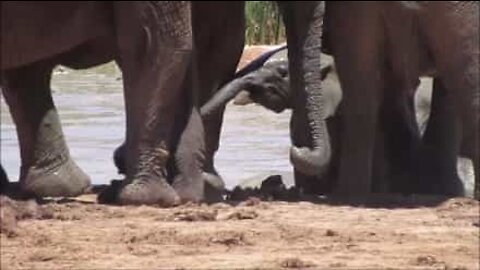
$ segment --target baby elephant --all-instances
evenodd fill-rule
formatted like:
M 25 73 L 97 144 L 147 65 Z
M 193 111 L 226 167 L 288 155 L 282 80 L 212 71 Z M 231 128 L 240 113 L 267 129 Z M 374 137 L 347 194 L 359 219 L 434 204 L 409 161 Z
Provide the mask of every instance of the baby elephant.
M 290 93 L 290 83 L 288 69 L 288 61 L 271 59 L 287 48 L 285 46 L 265 53 L 237 72 L 234 79 L 217 92 L 217 94 L 201 108 L 201 116 L 207 116 L 230 101 L 238 94 L 243 91 L 244 95 L 242 101 L 235 103 L 243 105 L 250 103 L 250 101 L 257 103 L 270 110 L 279 113 L 285 110 L 292 108 Z M 335 70 L 332 56 L 322 54 L 322 62 L 321 75 L 324 92 L 327 101 L 325 107 L 328 116 L 333 116 L 342 98 L 342 93 Z
M 287 60 L 276 60 L 277 55 L 280 55 L 286 47 L 281 48 L 265 53 L 236 73 L 236 78 L 227 84 L 208 102 L 201 109 L 201 115 L 206 116 L 227 103 L 242 91 L 244 100 L 236 103 L 247 104 L 251 101 L 279 114 L 283 110 L 292 108 L 292 99 L 290 96 L 290 86 Z M 342 92 L 336 74 L 332 57 L 322 54 L 322 60 L 321 75 L 324 92 L 327 101 L 325 107 L 328 116 L 333 116 L 342 98 Z

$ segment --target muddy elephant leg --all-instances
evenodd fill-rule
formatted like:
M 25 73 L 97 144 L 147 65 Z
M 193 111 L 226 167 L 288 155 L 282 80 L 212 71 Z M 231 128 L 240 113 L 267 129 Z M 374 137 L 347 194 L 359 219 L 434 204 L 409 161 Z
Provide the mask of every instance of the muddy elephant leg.
M 336 186 L 334 192 L 339 195 L 354 197 L 358 196 L 362 197 L 371 192 L 371 187 L 373 159 L 377 120 L 377 115 L 379 102 L 378 91 L 383 88 L 379 86 L 380 81 L 376 81 L 375 76 L 371 76 L 376 72 L 359 72 L 357 68 L 348 68 L 338 67 L 339 73 L 348 74 L 345 76 L 339 75 L 339 77 L 344 77 L 342 81 L 344 92 L 344 106 L 345 110 L 342 128 L 340 157 L 339 178 Z M 355 78 L 348 76 L 355 73 L 364 78 L 373 78 L 367 81 L 359 77 Z M 364 97 L 365 93 L 367 93 L 368 98 Z
M 480 135 L 479 131 L 480 113 L 480 67 L 479 50 L 480 36 L 478 30 L 480 26 L 479 17 L 479 2 L 448 2 L 450 5 L 442 6 L 432 5 L 420 20 L 430 50 L 438 69 L 438 79 L 435 83 L 433 98 L 431 107 L 438 111 L 432 111 L 431 116 L 435 118 L 435 114 L 439 114 L 438 124 L 428 128 L 440 129 L 438 134 L 425 134 L 427 142 L 435 139 L 435 142 L 428 144 L 440 151 L 443 158 L 439 166 L 453 170 L 461 144 L 469 145 L 472 150 L 470 156 L 473 162 L 476 177 L 475 182 L 479 184 L 480 156 Z M 451 178 L 445 188 L 452 188 L 452 190 L 440 190 L 448 195 L 463 195 L 463 189 L 456 187 L 457 177 L 450 172 Z M 444 19 L 438 20 L 438 14 L 444 14 Z M 438 99 L 442 94 L 446 95 L 444 101 Z M 441 136 L 446 138 L 437 138 Z
M 214 2 L 193 2 L 193 14 L 195 38 L 195 44 L 198 57 L 198 77 L 200 82 L 199 93 L 200 104 L 202 105 L 210 99 L 223 84 L 231 80 L 234 75 L 243 50 L 245 35 L 244 36 L 245 27 L 244 2 L 235 2 L 226 3 Z M 207 200 L 219 200 L 219 192 L 223 192 L 224 188 L 224 181 L 219 175 L 214 165 L 214 156 L 219 147 L 220 136 L 225 108 L 224 106 L 219 110 L 203 118 L 203 122 L 205 130 L 205 153 L 204 176 L 206 183 Z M 210 15 L 213 9 L 221 11 L 214 16 Z
M 342 8 L 344 4 L 332 2 L 327 7 L 329 34 L 330 42 L 343 92 L 342 108 L 343 112 L 339 172 L 338 182 L 334 190 L 335 194 L 352 198 L 363 198 L 371 192 L 373 155 L 379 108 L 381 100 L 381 92 L 384 88 L 383 48 L 382 40 L 378 38 L 382 36 L 383 30 L 377 16 L 371 16 L 373 7 L 362 2 L 348 2 L 352 9 Z M 344 18 L 350 18 L 346 22 Z
M 169 147 L 171 139 L 176 107 L 185 105 L 180 100 L 184 79 L 190 64 L 192 48 L 191 13 L 189 2 L 116 2 L 115 7 L 115 18 L 117 38 L 121 67 L 123 73 L 127 121 L 126 151 L 126 178 L 118 196 L 118 202 L 122 204 L 159 204 L 165 206 L 175 205 L 180 201 L 176 191 L 166 182 L 166 162 L 170 155 Z
M 90 184 L 90 179 L 76 164 L 71 157 L 64 138 L 58 115 L 51 96 L 50 80 L 53 64 L 37 63 L 24 67 L 6 71 L 3 80 L 3 92 L 16 126 L 20 145 L 22 163 L 20 173 L 20 184 L 22 191 L 41 197 L 50 196 L 76 196 L 82 194 Z
M 423 145 L 421 153 L 421 159 L 418 163 L 419 182 L 418 193 L 450 195 L 464 195 L 464 190 L 463 185 L 457 173 L 457 156 L 459 152 L 461 140 L 461 120 L 456 112 L 452 96 L 444 87 L 439 79 L 434 79 L 430 115 L 426 129 L 423 138 Z

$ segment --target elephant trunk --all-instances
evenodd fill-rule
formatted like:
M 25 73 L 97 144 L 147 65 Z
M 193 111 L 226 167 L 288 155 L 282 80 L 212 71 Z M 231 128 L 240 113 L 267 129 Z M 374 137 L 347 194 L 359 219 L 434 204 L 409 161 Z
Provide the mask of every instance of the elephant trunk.
M 295 169 L 304 174 L 312 176 L 319 176 L 326 172 L 330 162 L 331 156 L 331 147 L 326 122 L 327 114 L 325 108 L 325 98 L 321 86 L 321 64 L 322 26 L 324 14 L 324 1 L 314 3 L 309 18 L 301 18 L 302 15 L 295 14 L 291 14 L 293 17 L 290 23 L 294 25 L 309 19 L 308 26 L 305 30 L 291 34 L 289 41 L 290 48 L 290 39 L 293 40 L 294 50 L 289 50 L 289 58 L 296 62 L 290 61 L 291 86 L 296 88 L 295 90 L 296 94 L 294 104 L 294 111 L 292 117 L 292 137 L 294 145 L 290 148 L 290 159 Z M 298 134 L 306 131 L 301 131 L 306 124 L 309 138 L 305 141 L 304 135 Z M 306 123 L 301 120 L 306 118 Z M 297 144 L 303 144 L 301 147 Z
M 200 113 L 202 117 L 207 116 L 211 114 L 219 109 L 235 97 L 239 92 L 243 90 L 246 85 L 244 78 L 240 77 L 230 82 L 224 86 L 206 103 L 200 108 Z

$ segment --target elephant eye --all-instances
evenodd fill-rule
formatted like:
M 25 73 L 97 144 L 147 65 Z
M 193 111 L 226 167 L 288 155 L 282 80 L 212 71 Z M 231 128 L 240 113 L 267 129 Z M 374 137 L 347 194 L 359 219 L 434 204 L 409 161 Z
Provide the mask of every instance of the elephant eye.
M 277 67 L 277 71 L 280 75 L 282 77 L 286 77 L 288 74 L 288 66 L 285 62 L 285 64 L 282 64 Z

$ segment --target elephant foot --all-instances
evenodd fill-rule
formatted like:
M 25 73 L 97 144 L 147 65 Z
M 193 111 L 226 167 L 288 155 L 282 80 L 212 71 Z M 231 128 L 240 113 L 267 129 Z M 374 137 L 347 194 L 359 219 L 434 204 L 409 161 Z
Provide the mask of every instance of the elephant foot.
M 457 168 L 456 159 L 449 162 L 439 161 L 438 158 L 439 155 L 435 156 L 435 152 L 422 157 L 421 163 L 419 162 L 416 169 L 416 184 L 412 193 L 452 196 L 465 196 L 465 189 L 464 184 L 458 175 Z
M 182 202 L 196 202 L 194 203 L 202 202 L 213 203 L 223 201 L 223 196 L 225 193 L 225 188 L 224 183 L 221 177 L 215 174 L 203 172 L 201 180 L 187 180 L 182 176 L 177 176 L 174 180 L 172 186 L 176 191 L 180 198 Z
M 203 172 L 202 177 L 204 179 L 205 185 L 205 189 L 204 187 L 205 193 L 205 201 L 208 203 L 212 203 L 219 202 L 224 200 L 223 196 L 226 195 L 225 185 L 223 180 L 219 175 L 215 173 Z
M 124 180 L 112 180 L 109 186 L 103 189 L 98 195 L 97 199 L 98 203 L 103 204 L 114 204 L 118 202 L 118 195 L 120 192 L 122 188 L 122 184 Z
M 223 190 L 225 189 L 225 185 L 223 180 L 218 174 L 214 173 L 207 172 L 203 172 L 202 175 L 203 180 L 204 178 L 205 183 L 209 185 L 213 188 L 219 190 Z
M 172 186 L 175 190 L 180 198 L 182 203 L 191 202 L 198 203 L 204 201 L 204 187 L 205 185 L 203 179 L 186 179 L 183 175 L 179 175 L 175 177 Z
M 427 183 L 422 183 L 419 189 L 418 193 L 423 194 L 437 195 L 441 195 L 453 197 L 461 197 L 465 196 L 465 188 L 463 183 L 461 179 L 457 176 L 449 178 L 439 177 L 435 179 L 429 180 L 426 178 L 422 180 Z
M 143 205 L 141 204 L 149 205 L 158 204 L 164 207 L 169 207 L 177 205 L 180 203 L 180 199 L 176 191 L 162 178 L 153 179 L 153 178 L 148 179 L 142 178 L 138 178 L 123 186 L 118 195 L 117 203 L 124 205 Z
M 75 162 L 70 158 L 68 158 L 59 165 L 53 166 L 41 166 L 43 167 L 31 166 L 25 175 L 25 178 L 20 181 L 22 191 L 39 197 L 74 197 L 83 194 L 90 186 L 90 179 L 88 175 L 81 170 Z

